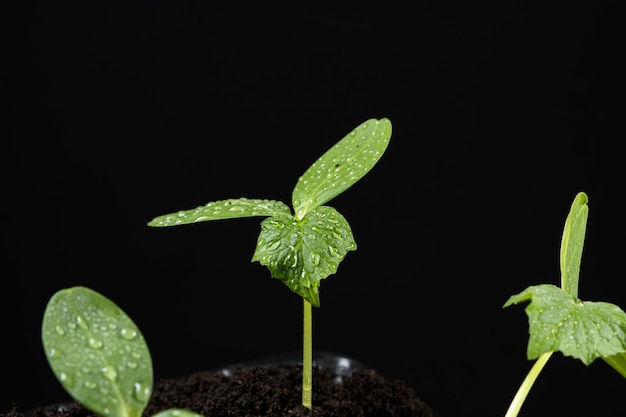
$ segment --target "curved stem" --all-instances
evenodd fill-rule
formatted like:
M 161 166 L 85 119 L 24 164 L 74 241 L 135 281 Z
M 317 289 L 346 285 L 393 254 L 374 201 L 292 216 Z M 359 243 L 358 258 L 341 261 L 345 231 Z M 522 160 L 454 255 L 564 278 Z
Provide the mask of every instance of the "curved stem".
M 302 381 L 302 405 L 310 409 L 312 408 L 312 387 L 313 381 L 312 368 L 312 307 L 310 303 L 303 299 L 303 358 Z
M 553 352 L 545 352 L 537 359 L 520 386 L 505 415 L 505 417 L 517 417 L 522 406 L 530 390 L 537 378 L 539 374 L 549 359 Z

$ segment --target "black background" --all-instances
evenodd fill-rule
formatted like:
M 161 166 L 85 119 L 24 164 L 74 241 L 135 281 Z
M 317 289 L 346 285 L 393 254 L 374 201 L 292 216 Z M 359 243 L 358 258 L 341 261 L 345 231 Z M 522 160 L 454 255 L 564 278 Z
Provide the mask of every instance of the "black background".
M 440 417 L 502 415 L 531 364 L 525 357 L 528 326 L 523 307 L 500 308 L 509 296 L 537 283 L 559 283 L 558 254 L 563 223 L 576 192 L 588 193 L 590 211 L 579 296 L 626 306 L 623 269 L 624 233 L 619 155 L 624 132 L 615 133 L 618 42 L 615 2 L 441 2 L 409 2 L 405 7 L 274 6 L 192 1 L 140 2 L 77 1 L 67 2 L 8 2 L 10 18 L 4 96 L 8 106 L 3 156 L 2 369 L 6 379 L 0 404 L 5 413 L 15 401 L 22 409 L 69 399 L 52 375 L 40 344 L 40 324 L 46 302 L 55 291 L 73 285 L 87 285 L 112 299 L 136 321 L 150 345 L 157 379 L 301 349 L 301 300 L 252 258 L 261 219 L 242 219 L 152 230 L 145 224 L 155 216 L 225 198 L 269 198 L 291 204 L 291 191 L 299 175 L 330 146 L 366 119 L 388 117 L 394 126 L 388 152 L 365 178 L 329 203 L 350 221 L 358 246 L 320 287 L 321 307 L 314 311 L 314 349 L 335 351 L 362 361 L 386 376 L 406 380 Z M 522 409 L 522 415 L 622 415 L 624 379 L 599 359 L 587 368 L 580 361 L 554 354 Z

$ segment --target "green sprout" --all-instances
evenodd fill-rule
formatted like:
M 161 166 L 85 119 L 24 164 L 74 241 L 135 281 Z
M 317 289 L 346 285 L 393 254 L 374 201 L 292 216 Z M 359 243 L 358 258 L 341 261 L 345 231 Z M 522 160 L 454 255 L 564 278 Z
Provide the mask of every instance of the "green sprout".
M 196 208 L 156 217 L 147 224 L 154 227 L 163 227 L 215 220 L 249 217 L 267 217 L 261 223 L 261 230 L 252 259 L 267 267 L 272 277 L 280 280 L 303 299 L 303 360 L 302 405 L 312 409 L 312 306 L 319 307 L 320 303 L 318 290 L 321 280 L 336 272 L 339 264 L 349 251 L 356 250 L 356 243 L 347 220 L 335 209 L 325 204 L 349 188 L 369 172 L 382 156 L 388 145 L 391 135 L 391 122 L 385 118 L 366 120 L 328 150 L 301 175 L 292 192 L 293 213 L 287 205 L 279 201 L 242 198 L 215 201 Z
M 529 319 L 529 340 L 527 348 L 527 356 L 529 360 L 536 360 L 518 390 L 507 411 L 505 417 L 516 417 L 539 374 L 553 353 L 558 350 L 564 355 L 578 359 L 588 366 L 597 358 L 601 358 L 626 378 L 626 314 L 618 307 L 610 303 L 583 301 L 578 298 L 579 275 L 588 215 L 588 197 L 583 191 L 576 195 L 565 223 L 561 245 L 560 257 L 561 287 L 549 284 L 531 286 L 508 299 L 502 308 L 524 302 L 529 302 L 525 309 Z
M 115 303 L 92 289 L 78 286 L 60 290 L 51 297 L 45 309 L 42 325 L 42 340 L 46 357 L 57 379 L 69 394 L 86 408 L 103 417 L 141 417 L 152 395 L 153 373 L 151 356 L 144 337 L 136 325 Z M 203 417 L 185 409 L 169 409 L 159 413 L 154 417 Z

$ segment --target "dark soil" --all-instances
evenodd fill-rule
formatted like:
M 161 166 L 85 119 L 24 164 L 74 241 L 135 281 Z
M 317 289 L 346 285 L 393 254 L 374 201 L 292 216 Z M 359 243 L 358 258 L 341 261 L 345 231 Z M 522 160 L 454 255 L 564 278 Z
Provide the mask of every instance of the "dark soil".
M 152 398 L 143 415 L 149 417 L 168 408 L 184 408 L 209 417 L 289 417 L 434 417 L 431 409 L 417 397 L 413 389 L 400 380 L 390 380 L 381 376 L 371 369 L 356 369 L 342 376 L 331 370 L 318 366 L 314 367 L 313 394 L 313 409 L 301 406 L 301 366 L 266 365 L 249 368 L 244 367 L 192 374 L 183 378 L 161 380 L 155 386 Z M 26 413 L 15 408 L 0 417 L 97 417 L 77 403 L 73 402 L 60 406 L 39 407 Z

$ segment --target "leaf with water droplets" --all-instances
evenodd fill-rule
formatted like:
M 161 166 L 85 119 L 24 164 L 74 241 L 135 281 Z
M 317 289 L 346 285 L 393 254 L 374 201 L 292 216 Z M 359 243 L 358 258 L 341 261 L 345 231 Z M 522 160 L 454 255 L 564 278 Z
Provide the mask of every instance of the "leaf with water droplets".
M 503 307 L 524 302 L 530 302 L 525 309 L 529 319 L 529 331 L 530 335 L 527 351 L 528 359 L 534 359 L 547 352 L 560 351 L 565 355 L 579 359 L 587 365 L 599 357 L 606 358 L 626 351 L 626 314 L 617 306 L 604 302 L 584 302 L 572 296 L 564 290 L 551 284 L 544 284 L 529 287 L 520 293 L 509 298 Z
M 291 213 L 290 208 L 285 204 L 279 201 L 259 199 L 238 198 L 240 199 L 230 199 L 211 202 L 203 206 L 188 210 L 182 210 L 177 212 L 156 217 L 148 223 L 149 226 L 158 227 L 172 226 L 206 221 L 227 219 L 248 217 L 271 216 Z
M 290 215 L 273 216 L 264 220 L 261 225 L 261 231 L 252 261 L 257 261 L 268 267 L 273 277 L 282 281 L 294 292 L 298 294 L 314 306 L 320 307 L 318 288 L 321 280 L 336 272 L 339 264 L 350 250 L 356 250 L 356 245 L 349 225 L 345 218 L 333 208 L 328 206 L 321 206 L 309 212 L 303 219 L 299 220 Z
M 329 201 L 350 187 L 370 171 L 382 156 L 388 145 L 391 135 L 391 122 L 386 118 L 378 120 L 372 118 L 363 123 L 339 141 L 310 166 L 299 179 L 292 193 L 292 202 L 297 219 L 302 219 L 307 212 Z
M 47 359 L 58 380 L 70 395 L 88 409 L 102 416 L 111 417 L 140 417 L 150 398 L 153 384 L 153 373 L 151 357 L 146 343 L 140 331 L 131 319 L 113 302 L 95 291 L 85 287 L 78 286 L 57 291 L 50 299 L 45 310 L 42 325 L 42 341 Z

